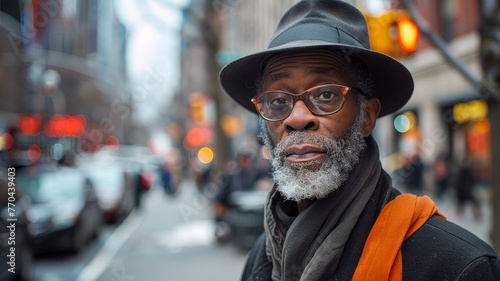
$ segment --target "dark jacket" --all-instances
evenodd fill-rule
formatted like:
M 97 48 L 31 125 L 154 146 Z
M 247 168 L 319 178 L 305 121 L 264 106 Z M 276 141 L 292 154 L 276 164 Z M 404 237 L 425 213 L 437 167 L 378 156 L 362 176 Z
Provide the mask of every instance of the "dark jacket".
M 442 281 L 447 280 L 479 280 L 483 281 L 492 280 L 500 280 L 500 258 L 489 245 L 471 233 L 455 224 L 443 219 L 438 216 L 432 216 L 424 225 L 405 241 L 402 246 L 403 272 L 403 280 L 413 280 L 417 281 L 428 280 Z M 337 271 L 331 280 L 351 280 L 362 252 L 364 244 L 373 224 L 369 214 L 363 213 L 357 223 L 347 243 Z M 258 240 L 249 254 L 241 279 L 243 281 L 253 280 L 257 281 L 271 280 L 272 264 L 266 256 L 266 237 L 264 233 Z M 391 194 L 392 199 L 401 193 L 394 189 Z

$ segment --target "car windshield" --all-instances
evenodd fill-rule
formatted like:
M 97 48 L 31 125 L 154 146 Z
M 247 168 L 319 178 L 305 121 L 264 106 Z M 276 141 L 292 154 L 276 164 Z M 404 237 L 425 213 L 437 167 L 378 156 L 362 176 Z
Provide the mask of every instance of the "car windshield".
M 81 177 L 68 176 L 53 174 L 42 174 L 39 178 L 29 177 L 18 177 L 19 184 L 31 198 L 34 202 L 39 203 L 54 201 L 75 199 L 82 196 L 82 190 L 81 186 L 83 183 Z

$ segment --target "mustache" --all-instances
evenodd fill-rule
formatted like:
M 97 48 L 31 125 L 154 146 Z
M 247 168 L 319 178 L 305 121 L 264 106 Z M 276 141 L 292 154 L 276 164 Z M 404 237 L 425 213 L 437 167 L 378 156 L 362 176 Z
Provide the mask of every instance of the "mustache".
M 286 149 L 292 145 L 312 145 L 320 147 L 327 150 L 327 153 L 330 153 L 332 149 L 332 145 L 334 147 L 340 144 L 340 142 L 323 135 L 315 133 L 309 133 L 305 131 L 296 131 L 289 134 L 286 138 L 282 140 L 275 146 L 274 151 L 276 156 L 284 157 L 284 153 Z

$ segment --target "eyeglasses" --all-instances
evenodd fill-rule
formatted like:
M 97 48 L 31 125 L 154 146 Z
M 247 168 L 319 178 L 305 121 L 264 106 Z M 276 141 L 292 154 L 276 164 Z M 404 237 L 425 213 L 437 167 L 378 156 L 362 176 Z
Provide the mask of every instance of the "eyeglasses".
M 251 99 L 260 115 L 266 120 L 271 121 L 280 121 L 285 119 L 290 115 L 297 100 L 302 100 L 310 111 L 314 114 L 323 116 L 336 113 L 341 110 L 345 102 L 345 96 L 353 88 L 345 86 L 333 84 L 326 84 L 311 88 L 298 95 L 293 94 L 285 91 L 267 91 L 260 94 Z

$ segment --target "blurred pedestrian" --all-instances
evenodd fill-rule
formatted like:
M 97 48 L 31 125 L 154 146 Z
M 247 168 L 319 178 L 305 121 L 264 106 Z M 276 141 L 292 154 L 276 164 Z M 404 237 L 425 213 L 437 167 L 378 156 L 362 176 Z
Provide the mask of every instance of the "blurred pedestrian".
M 258 179 L 258 172 L 253 168 L 252 161 L 252 153 L 246 150 L 238 151 L 234 167 L 231 167 L 224 176 L 222 181 L 220 182 L 219 191 L 215 199 L 216 220 L 224 220 L 228 209 L 233 203 L 230 198 L 233 192 L 242 191 L 249 191 L 254 189 L 254 186 Z
M 407 173 L 408 177 L 407 176 L 407 181 L 408 187 L 410 191 L 411 192 L 415 194 L 420 195 L 423 193 L 422 181 L 423 171 L 423 164 L 421 160 L 420 156 L 417 152 L 410 157 L 409 158 L 409 165 Z
M 164 161 L 161 166 L 162 176 L 162 183 L 164 188 L 165 194 L 169 195 L 173 195 L 175 192 L 173 182 L 172 170 L 168 162 Z
M 429 197 L 419 197 L 409 194 L 402 194 L 391 186 L 391 178 L 381 167 L 377 145 L 371 135 L 377 118 L 398 111 L 409 100 L 414 86 L 411 74 L 402 64 L 388 56 L 371 50 L 366 20 L 361 12 L 346 2 L 331 0 L 302 0 L 292 7 L 282 18 L 267 49 L 238 59 L 225 66 L 220 73 L 221 84 L 230 96 L 243 106 L 262 117 L 263 138 L 270 153 L 275 183 L 265 207 L 265 231 L 250 253 L 241 280 L 500 280 L 500 259 L 490 246 L 459 226 L 445 220 Z
M 468 159 L 464 159 L 460 164 L 457 180 L 456 186 L 457 206 L 457 210 L 459 214 L 463 214 L 465 208 L 467 203 L 471 203 L 473 210 L 473 216 L 477 219 L 481 218 L 482 215 L 480 203 L 474 195 L 474 190 L 476 183 L 476 179 L 472 171 L 472 162 Z
M 228 213 L 230 208 L 238 208 L 238 199 L 242 194 L 242 192 L 253 191 L 258 180 L 259 174 L 253 164 L 253 153 L 245 149 L 239 151 L 238 152 L 234 165 L 228 165 L 229 167 L 227 171 L 219 180 L 219 191 L 215 198 L 213 203 L 214 209 L 214 214 L 217 225 L 215 234 L 218 241 L 223 242 L 229 241 L 231 237 L 231 232 L 230 223 L 228 220 Z

